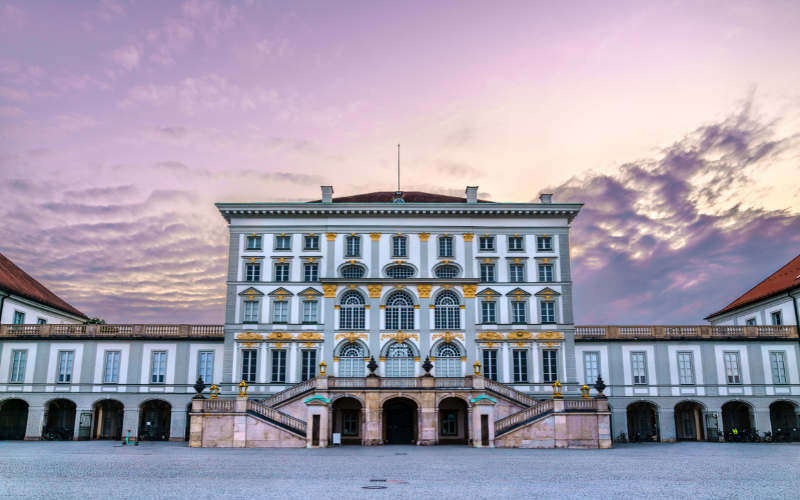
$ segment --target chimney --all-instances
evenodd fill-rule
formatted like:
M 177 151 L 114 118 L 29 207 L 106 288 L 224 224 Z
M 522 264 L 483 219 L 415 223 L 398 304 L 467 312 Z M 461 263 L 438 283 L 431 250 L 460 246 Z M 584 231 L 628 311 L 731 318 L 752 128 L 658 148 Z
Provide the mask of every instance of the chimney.
M 466 189 L 466 202 L 469 203 L 477 203 L 478 200 L 477 197 L 478 186 L 473 187 L 468 186 Z
M 322 196 L 322 203 L 332 203 L 332 196 L 334 191 L 332 186 L 321 186 Z
M 540 193 L 540 202 L 544 204 L 548 204 L 552 203 L 552 194 L 546 194 L 542 193 L 541 195 Z

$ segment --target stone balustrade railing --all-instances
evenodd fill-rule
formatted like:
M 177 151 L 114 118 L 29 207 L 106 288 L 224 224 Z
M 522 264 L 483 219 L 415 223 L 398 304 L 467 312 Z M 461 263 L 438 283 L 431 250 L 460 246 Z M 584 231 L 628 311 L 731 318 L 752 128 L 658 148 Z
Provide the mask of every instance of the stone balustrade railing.
M 287 414 L 281 412 L 258 402 L 251 400 L 247 400 L 247 411 L 255 413 L 284 426 L 297 431 L 305 435 L 307 428 L 306 422 Z
M 56 324 L 34 325 L 6 325 L 0 325 L 0 338 L 40 338 L 63 337 L 89 338 L 179 338 L 217 339 L 222 340 L 224 336 L 224 327 L 220 325 L 100 325 L 94 324 L 84 325 Z
M 313 378 L 293 386 L 283 391 L 277 393 L 261 400 L 261 404 L 270 407 L 277 405 L 284 401 L 291 399 L 300 394 L 308 392 L 312 390 L 316 387 L 316 379 Z
M 777 326 L 719 326 L 704 325 L 700 326 L 576 326 L 575 335 L 575 340 L 651 340 L 655 339 L 664 340 L 709 339 L 762 339 L 766 338 L 797 339 L 798 335 L 797 327 L 793 325 Z
M 526 406 L 534 406 L 538 404 L 539 400 L 514 389 L 504 384 L 489 379 L 485 379 L 485 385 L 486 389 L 502 395 L 519 402 Z
M 233 412 L 235 409 L 235 400 L 231 399 L 209 399 L 204 401 L 204 410 L 207 412 Z
M 495 421 L 495 436 L 507 430 L 522 424 L 540 415 L 554 410 L 554 402 L 551 398 L 550 400 L 545 400 L 530 407 L 499 420 Z

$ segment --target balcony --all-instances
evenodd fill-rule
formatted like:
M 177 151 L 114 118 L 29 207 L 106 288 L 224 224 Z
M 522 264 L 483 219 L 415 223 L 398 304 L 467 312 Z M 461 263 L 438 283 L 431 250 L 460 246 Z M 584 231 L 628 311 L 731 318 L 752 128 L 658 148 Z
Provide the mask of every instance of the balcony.
M 798 331 L 796 326 L 716 326 L 704 325 L 702 326 L 576 326 L 575 335 L 575 340 L 585 341 L 590 340 L 691 340 L 695 339 L 712 340 L 741 340 L 776 339 L 798 339 Z
M 224 327 L 220 325 L 80 325 L 65 325 L 46 324 L 44 325 L 0 325 L 0 338 L 23 338 L 27 339 L 46 338 L 104 338 L 127 339 L 193 339 L 224 340 Z

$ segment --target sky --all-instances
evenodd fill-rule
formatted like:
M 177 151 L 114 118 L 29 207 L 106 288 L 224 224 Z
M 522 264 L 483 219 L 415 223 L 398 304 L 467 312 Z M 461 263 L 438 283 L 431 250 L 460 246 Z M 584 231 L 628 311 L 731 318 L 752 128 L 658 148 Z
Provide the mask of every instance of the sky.
M 577 324 L 699 324 L 800 253 L 800 1 L 471 2 L 457 1 L 216 2 L 212 0 L 172 1 L 0 2 L 0 251 L 79 310 L 112 323 L 220 324 L 223 320 L 227 227 L 212 203 L 318 200 L 320 185 L 333 185 L 337 196 L 396 189 L 396 144 L 402 143 L 402 188 L 462 196 L 466 185 L 479 185 L 481 196 L 494 201 L 535 202 L 542 191 L 553 192 L 555 201 L 587 204 L 573 225 L 572 252 Z

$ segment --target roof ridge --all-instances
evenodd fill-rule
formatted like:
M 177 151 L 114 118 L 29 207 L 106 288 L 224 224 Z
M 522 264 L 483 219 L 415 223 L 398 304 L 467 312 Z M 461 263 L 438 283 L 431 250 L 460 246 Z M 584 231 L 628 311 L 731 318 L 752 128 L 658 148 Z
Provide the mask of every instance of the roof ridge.
M 88 316 L 69 304 L 25 271 L 0 252 L 0 288 L 7 291 L 51 307 L 88 319 Z

